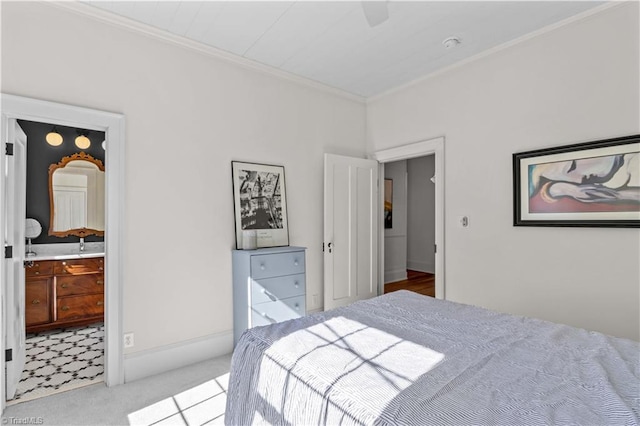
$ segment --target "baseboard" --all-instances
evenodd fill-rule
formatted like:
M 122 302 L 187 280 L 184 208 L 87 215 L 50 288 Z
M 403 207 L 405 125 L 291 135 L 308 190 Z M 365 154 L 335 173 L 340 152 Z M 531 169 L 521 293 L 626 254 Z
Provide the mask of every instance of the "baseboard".
M 233 352 L 233 331 L 228 331 L 157 348 L 125 355 L 124 366 L 125 383 L 168 371 L 227 354 Z
M 392 271 L 385 270 L 385 274 L 384 272 L 385 278 L 385 284 L 398 281 L 405 280 L 407 279 L 407 273 L 406 269 L 401 269 L 399 270 L 390 270 Z
M 435 274 L 435 264 L 433 263 L 414 261 L 409 261 L 408 259 L 407 264 L 407 269 L 421 272 L 425 272 Z

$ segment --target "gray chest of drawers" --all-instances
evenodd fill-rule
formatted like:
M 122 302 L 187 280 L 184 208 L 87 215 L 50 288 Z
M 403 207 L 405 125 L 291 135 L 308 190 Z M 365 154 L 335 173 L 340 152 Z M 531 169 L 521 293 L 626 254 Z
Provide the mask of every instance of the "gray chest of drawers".
M 266 325 L 299 317 L 305 315 L 306 282 L 305 277 L 305 254 L 306 248 L 292 246 L 257 249 L 253 250 L 233 250 L 233 276 L 234 346 L 244 331 L 249 328 L 261 325 Z

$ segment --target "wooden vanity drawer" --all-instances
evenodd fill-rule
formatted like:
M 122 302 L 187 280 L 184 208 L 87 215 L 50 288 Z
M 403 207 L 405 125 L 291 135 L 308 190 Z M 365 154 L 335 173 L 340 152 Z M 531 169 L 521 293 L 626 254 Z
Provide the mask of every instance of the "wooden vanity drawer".
M 57 321 L 66 320 L 75 318 L 90 317 L 101 315 L 104 313 L 104 302 L 102 294 L 96 294 L 92 295 L 76 296 L 57 298 Z
M 57 275 L 64 275 L 68 274 L 70 275 L 90 273 L 101 272 L 104 270 L 104 258 L 87 258 L 85 259 L 73 259 L 55 262 L 54 273 Z
M 104 274 L 84 274 L 86 275 L 74 276 L 62 276 L 56 277 L 56 296 L 58 297 L 74 295 L 98 293 L 103 293 L 104 289 Z
M 279 277 L 256 280 L 251 280 L 251 304 L 255 304 L 274 301 L 280 299 L 298 296 L 305 294 L 305 274 L 298 274 Z
M 47 276 L 51 276 L 53 273 L 55 261 L 34 261 L 31 266 L 25 265 L 25 276 L 28 278 L 32 277 Z M 25 260 L 28 261 L 28 259 Z
M 270 254 L 251 256 L 251 276 L 255 279 L 274 277 L 286 275 L 301 274 L 305 272 L 305 251 L 297 251 L 295 252 Z
M 27 326 L 49 322 L 51 319 L 51 312 L 49 303 L 50 283 L 51 278 L 35 278 L 26 283 L 25 290 L 25 320 Z
M 291 319 L 298 318 L 305 313 L 305 295 L 302 296 L 294 297 L 281 300 L 258 304 L 253 306 L 251 314 L 252 322 L 251 326 L 267 325 Z

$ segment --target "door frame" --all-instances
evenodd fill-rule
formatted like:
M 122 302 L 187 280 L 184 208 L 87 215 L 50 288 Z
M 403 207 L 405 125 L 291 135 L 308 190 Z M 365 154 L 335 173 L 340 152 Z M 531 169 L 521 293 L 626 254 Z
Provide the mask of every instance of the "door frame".
M 435 243 L 437 248 L 435 263 L 436 268 L 435 281 L 435 298 L 446 299 L 445 284 L 445 213 L 444 180 L 445 151 L 444 146 L 445 136 L 434 138 L 374 152 L 371 157 L 380 163 L 379 176 L 384 177 L 384 163 L 409 159 L 431 155 L 435 155 Z M 384 215 L 379 215 L 378 238 L 378 294 L 384 294 Z M 379 191 L 379 212 L 384 210 L 384 191 Z
M 105 380 L 107 387 L 124 383 L 124 371 L 122 302 L 123 298 L 124 235 L 125 153 L 124 147 L 125 137 L 125 115 L 8 94 L 0 94 L 2 135 L 6 137 L 8 122 L 11 118 L 103 131 L 106 135 L 105 170 L 106 219 L 105 224 L 105 254 L 107 261 L 105 265 Z M 5 389 L 4 342 L 0 340 L 0 360 L 2 364 L 0 370 L 0 388 Z M 0 207 L 0 238 L 4 241 L 5 206 Z M 3 331 L 6 326 L 4 312 L 0 316 L 0 325 Z M 4 181 L 4 164 L 0 164 L 0 180 Z M 4 392 L 0 392 L 2 408 L 6 405 Z M 0 296 L 4 299 L 4 288 L 0 285 Z M 4 267 L 1 261 L 0 268 Z

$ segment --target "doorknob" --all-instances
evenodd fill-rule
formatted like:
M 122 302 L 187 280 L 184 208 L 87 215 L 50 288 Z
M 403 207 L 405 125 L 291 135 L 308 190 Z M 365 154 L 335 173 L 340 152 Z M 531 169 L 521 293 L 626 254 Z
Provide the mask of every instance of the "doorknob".
M 330 241 L 328 244 L 328 249 L 329 253 L 332 253 L 332 244 Z

